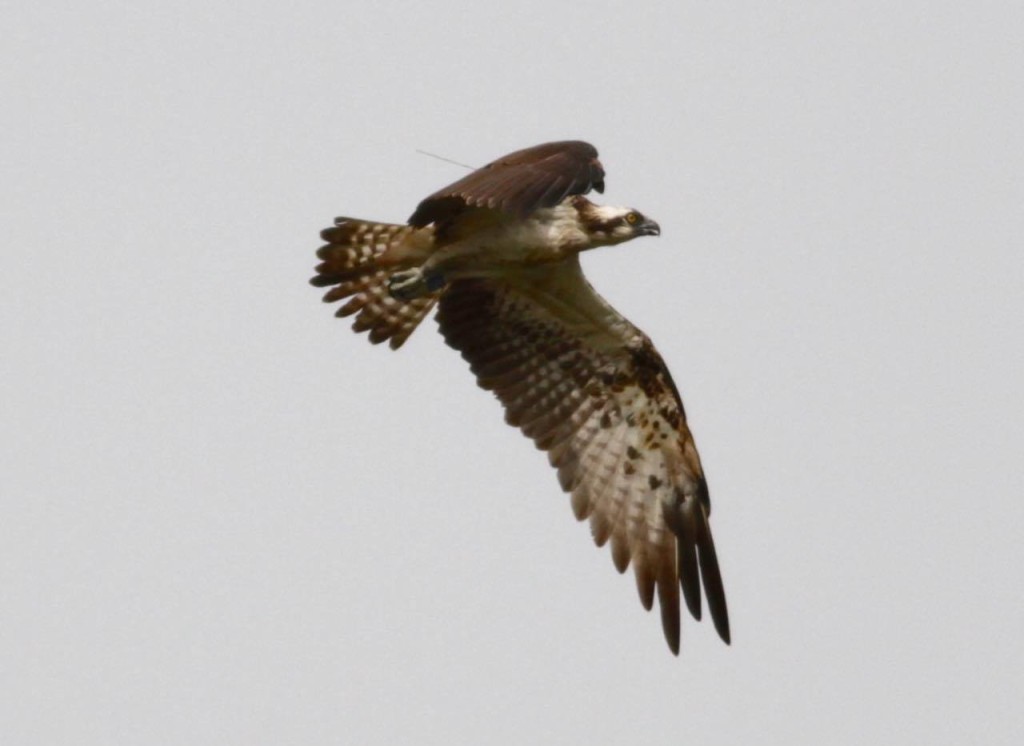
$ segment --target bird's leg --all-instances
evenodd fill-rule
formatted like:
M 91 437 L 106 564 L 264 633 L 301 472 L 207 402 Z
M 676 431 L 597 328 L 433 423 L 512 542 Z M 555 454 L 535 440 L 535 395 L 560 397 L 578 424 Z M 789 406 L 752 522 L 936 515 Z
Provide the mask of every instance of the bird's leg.
M 397 299 L 407 301 L 440 291 L 451 281 L 464 276 L 471 275 L 478 267 L 474 263 L 482 253 L 480 247 L 474 243 L 467 245 L 456 242 L 448 245 L 434 252 L 417 267 L 396 272 L 390 276 L 388 287 L 390 294 Z
M 406 302 L 429 294 L 437 291 L 444 287 L 446 280 L 439 270 L 431 269 L 426 263 L 420 267 L 397 272 L 391 275 L 388 284 L 389 293 L 395 298 Z

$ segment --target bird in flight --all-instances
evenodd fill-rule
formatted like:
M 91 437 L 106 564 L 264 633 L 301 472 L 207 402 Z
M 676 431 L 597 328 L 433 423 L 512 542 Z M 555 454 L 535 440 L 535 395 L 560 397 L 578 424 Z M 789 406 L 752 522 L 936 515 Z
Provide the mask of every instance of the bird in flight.
M 405 225 L 340 217 L 324 232 L 312 285 L 328 288 L 324 302 L 347 300 L 336 313 L 341 317 L 355 315 L 353 329 L 397 350 L 435 305 L 441 334 L 465 358 L 482 388 L 493 391 L 506 409 L 506 420 L 546 451 L 579 521 L 588 518 L 596 545 L 610 544 L 613 563 L 621 574 L 632 564 L 642 605 L 650 611 L 657 594 L 665 638 L 674 655 L 680 644 L 680 592 L 693 618 L 702 618 L 702 585 L 714 626 L 726 644 L 730 639 L 726 599 L 709 524 L 710 505 L 708 488 L 679 393 L 666 366 L 649 338 L 598 295 L 582 274 L 578 255 L 584 251 L 661 233 L 657 223 L 632 208 L 596 205 L 583 195 L 604 190 L 604 171 L 594 146 L 579 140 L 546 143 L 505 155 L 422 200 Z

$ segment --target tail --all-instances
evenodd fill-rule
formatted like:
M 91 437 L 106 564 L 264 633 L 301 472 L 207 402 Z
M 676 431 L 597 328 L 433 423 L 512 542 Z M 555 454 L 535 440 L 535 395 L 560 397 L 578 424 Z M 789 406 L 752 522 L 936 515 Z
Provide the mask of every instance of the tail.
M 403 302 L 391 296 L 387 284 L 392 273 L 403 266 L 401 257 L 413 255 L 433 244 L 433 229 L 371 222 L 340 217 L 335 220 L 335 226 L 322 231 L 321 236 L 327 243 L 318 250 L 317 255 L 323 262 L 316 267 L 317 274 L 310 281 L 314 286 L 331 288 L 322 299 L 328 303 L 351 297 L 336 313 L 339 318 L 358 313 L 352 327 L 357 332 L 369 331 L 369 340 L 376 345 L 388 339 L 391 349 L 398 349 L 415 329 L 434 305 L 438 296 L 434 294 Z

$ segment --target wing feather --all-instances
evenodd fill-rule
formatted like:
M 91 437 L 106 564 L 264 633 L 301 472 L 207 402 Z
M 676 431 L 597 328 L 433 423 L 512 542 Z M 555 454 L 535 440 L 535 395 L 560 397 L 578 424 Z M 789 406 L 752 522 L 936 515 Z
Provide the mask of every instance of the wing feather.
M 560 264 L 511 270 L 501 278 L 455 280 L 440 298 L 438 320 L 447 343 L 461 352 L 483 387 L 493 391 L 506 407 L 506 418 L 547 451 L 578 520 L 589 519 L 596 544 L 610 542 L 613 562 L 621 573 L 632 563 L 640 601 L 649 610 L 658 597 L 664 634 L 672 651 L 678 654 L 680 635 L 680 591 L 692 616 L 700 619 L 702 585 L 717 632 L 729 642 L 728 616 L 723 586 L 708 522 L 710 508 L 707 487 L 679 395 L 667 369 L 646 336 L 613 310 L 586 282 L 575 257 Z
M 700 584 L 697 554 L 696 529 L 693 521 L 681 521 L 674 528 L 684 537 L 678 542 L 677 551 L 677 561 L 680 577 L 680 582 L 688 609 L 693 617 L 699 620 L 702 616 Z
M 587 193 L 592 189 L 603 191 L 604 171 L 595 148 L 588 143 L 577 141 L 561 141 L 548 143 L 517 151 L 494 161 L 439 190 L 422 201 L 409 219 L 411 225 L 421 227 L 434 223 L 444 223 L 468 208 L 484 208 L 501 211 L 517 217 L 525 217 L 537 209 L 557 205 L 568 196 Z

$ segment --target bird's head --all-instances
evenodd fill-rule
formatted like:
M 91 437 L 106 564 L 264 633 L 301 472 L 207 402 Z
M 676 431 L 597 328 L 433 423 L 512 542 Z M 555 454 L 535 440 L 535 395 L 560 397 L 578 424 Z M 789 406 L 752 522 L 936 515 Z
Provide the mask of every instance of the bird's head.
M 586 231 L 591 238 L 591 246 L 602 246 L 618 244 L 642 236 L 656 236 L 661 234 L 658 223 L 632 208 L 612 206 L 602 206 L 589 203 L 580 213 Z

